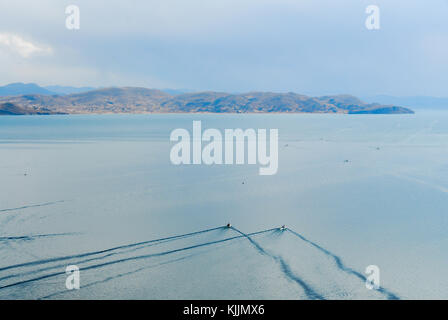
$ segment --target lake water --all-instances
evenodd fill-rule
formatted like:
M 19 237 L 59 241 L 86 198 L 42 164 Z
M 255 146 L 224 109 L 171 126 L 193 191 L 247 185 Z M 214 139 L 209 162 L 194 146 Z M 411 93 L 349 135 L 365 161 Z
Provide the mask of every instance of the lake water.
M 41 116 L 0 117 L 0 299 L 301 299 L 448 299 L 448 112 L 419 112 L 412 115 L 117 115 Z M 192 120 L 201 120 L 203 128 L 279 128 L 279 169 L 275 176 L 259 176 L 258 165 L 175 166 L 170 163 L 170 132 L 176 128 L 192 129 Z M 80 268 L 81 290 L 66 290 L 65 267 L 74 264 Z M 368 290 L 365 285 L 365 268 L 374 264 L 380 268 L 380 290 Z M 161 240 L 156 239 L 202 231 L 204 232 Z M 284 224 L 290 229 L 285 231 L 271 230 Z M 220 228 L 230 221 L 236 229 Z M 244 237 L 238 231 L 245 233 L 264 232 Z

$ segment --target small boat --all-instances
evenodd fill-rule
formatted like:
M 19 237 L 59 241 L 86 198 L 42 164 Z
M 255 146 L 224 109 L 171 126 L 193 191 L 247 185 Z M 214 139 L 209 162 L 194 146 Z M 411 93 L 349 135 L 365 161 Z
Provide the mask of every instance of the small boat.
M 231 228 L 232 227 L 230 223 L 229 222 L 226 226 L 227 228 Z
M 285 231 L 286 230 L 286 226 L 284 225 L 283 225 L 278 229 L 281 231 Z

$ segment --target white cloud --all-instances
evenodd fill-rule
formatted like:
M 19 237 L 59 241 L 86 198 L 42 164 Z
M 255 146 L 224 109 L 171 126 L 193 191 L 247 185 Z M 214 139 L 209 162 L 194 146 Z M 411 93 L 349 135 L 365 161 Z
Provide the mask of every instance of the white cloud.
M 52 53 L 52 49 L 50 47 L 46 47 L 40 46 L 29 41 L 27 41 L 20 37 L 20 36 L 8 33 L 0 33 L 0 46 L 20 55 L 20 56 L 24 58 L 28 58 L 36 54 L 42 54 L 47 55 Z

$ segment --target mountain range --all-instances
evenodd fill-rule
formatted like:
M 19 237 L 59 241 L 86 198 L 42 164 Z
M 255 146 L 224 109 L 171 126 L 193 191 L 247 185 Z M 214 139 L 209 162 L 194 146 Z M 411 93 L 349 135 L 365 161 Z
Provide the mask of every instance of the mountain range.
M 22 83 L 13 83 L 0 87 L 0 96 L 11 96 L 27 94 L 41 94 L 46 95 L 57 94 L 45 88 L 33 83 L 26 84 Z
M 56 94 L 52 91 L 32 84 L 22 86 L 34 91 L 30 93 L 0 96 L 0 114 L 73 114 L 96 113 L 244 113 L 337 113 L 360 114 L 387 114 L 414 113 L 410 109 L 394 105 L 384 105 L 377 103 L 366 103 L 353 96 L 347 95 L 341 95 L 314 97 L 293 93 L 253 92 L 237 94 L 210 91 L 204 92 L 170 94 L 165 91 L 135 87 L 119 87 L 96 89 L 66 94 Z M 17 84 L 7 85 L 9 92 L 19 92 L 21 87 Z M 68 87 L 57 87 L 66 92 L 71 92 Z M 5 91 L 4 87 L 0 87 L 0 93 Z
M 34 83 L 12 83 L 4 86 L 0 86 L 0 96 L 7 96 L 24 95 L 31 94 L 54 95 L 63 95 L 83 92 L 90 91 L 96 89 L 92 87 L 81 87 L 59 86 L 58 85 L 42 87 Z

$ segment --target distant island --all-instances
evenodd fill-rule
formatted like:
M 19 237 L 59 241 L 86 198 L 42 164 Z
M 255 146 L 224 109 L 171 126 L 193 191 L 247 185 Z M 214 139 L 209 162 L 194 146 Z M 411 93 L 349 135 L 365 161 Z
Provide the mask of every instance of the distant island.
M 204 92 L 177 94 L 173 94 L 160 90 L 135 87 L 114 87 L 110 88 L 94 89 L 89 91 L 66 94 L 54 94 L 46 89 L 33 88 L 39 93 L 6 95 L 0 96 L 0 115 L 37 115 L 60 114 L 149 113 L 330 113 L 353 114 L 408 114 L 415 113 L 411 109 L 393 105 L 384 105 L 377 103 L 366 103 L 351 95 L 339 95 L 316 97 L 312 97 L 295 93 L 253 92 L 238 94 L 232 94 L 221 92 Z M 20 92 L 15 83 L 14 93 Z M 69 87 L 59 87 L 69 91 Z

